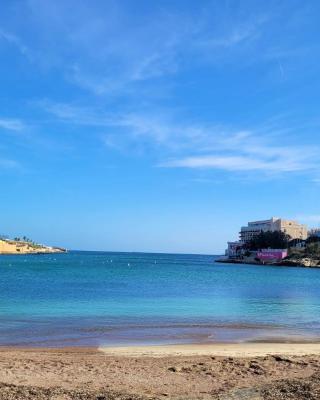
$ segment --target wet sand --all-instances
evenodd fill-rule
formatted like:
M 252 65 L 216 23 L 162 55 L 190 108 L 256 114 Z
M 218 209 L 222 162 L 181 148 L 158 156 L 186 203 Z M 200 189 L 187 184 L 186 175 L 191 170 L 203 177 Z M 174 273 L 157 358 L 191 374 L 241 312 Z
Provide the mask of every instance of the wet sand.
M 214 399 L 224 400 L 249 399 L 253 400 L 294 399 L 320 399 L 320 344 L 287 344 L 253 343 L 255 344 L 162 346 L 133 348 L 116 348 L 100 350 L 91 348 L 37 349 L 0 348 L 0 400 L 48 400 L 65 400 L 150 399 L 173 399 L 177 400 Z
M 99 350 L 109 355 L 124 356 L 150 356 L 154 357 L 175 356 L 202 356 L 206 355 L 210 356 L 235 357 L 259 357 L 272 354 L 276 354 L 300 356 L 314 354 L 320 355 L 320 343 L 254 343 L 246 342 L 244 343 L 237 343 L 233 344 L 229 343 L 191 344 L 179 345 L 140 346 L 122 347 L 101 347 Z

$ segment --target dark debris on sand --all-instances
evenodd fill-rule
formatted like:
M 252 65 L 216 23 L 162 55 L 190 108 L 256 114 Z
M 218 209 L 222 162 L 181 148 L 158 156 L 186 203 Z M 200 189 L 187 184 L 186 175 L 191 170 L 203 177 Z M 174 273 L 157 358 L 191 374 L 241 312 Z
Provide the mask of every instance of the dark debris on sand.
M 274 383 L 269 384 L 259 387 L 236 389 L 234 389 L 226 393 L 223 393 L 212 399 L 225 400 L 320 400 L 320 374 L 315 374 L 309 378 L 302 379 L 286 380 L 275 381 Z
M 217 394 L 212 394 L 212 400 L 320 400 L 320 374 L 316 374 L 307 379 L 287 380 L 283 380 L 259 387 L 236 389 L 223 393 Z M 85 390 L 68 390 L 60 388 L 45 388 L 26 386 L 20 386 L 5 384 L 0 384 L 0 400 L 156 400 L 163 399 L 163 396 L 159 397 L 145 397 L 137 395 L 124 394 L 112 392 L 105 392 L 102 390 L 95 391 Z
M 318 373 L 311 376 L 310 378 L 293 380 L 284 380 L 277 382 L 262 389 L 263 400 L 320 400 L 320 374 Z
M 20 386 L 5 384 L 1 383 L 0 386 L 0 400 L 146 400 L 151 398 L 148 398 L 136 395 L 123 394 L 111 392 L 96 391 L 84 390 L 68 390 L 60 388 L 45 388 L 26 386 Z
M 244 387 L 242 382 L 239 381 L 235 386 L 228 381 L 217 390 L 206 392 L 206 396 L 201 398 L 216 400 L 320 400 L 320 372 L 318 368 L 311 376 L 302 378 L 278 379 L 268 383 L 259 383 L 261 373 L 265 374 L 264 369 L 265 365 L 260 365 L 257 360 L 244 361 L 234 360 L 231 358 L 222 363 L 221 368 L 225 369 L 228 363 L 235 364 L 239 371 L 247 371 L 250 377 L 258 372 L 258 379 L 254 382 L 248 383 L 248 387 Z M 183 397 L 167 393 L 145 395 L 131 394 L 125 392 L 116 392 L 109 389 L 90 389 L 88 388 L 68 389 L 60 387 L 53 387 L 49 388 L 33 386 L 0 383 L 0 400 L 161 400 L 165 399 L 184 400 L 190 399 L 197 400 L 194 393 Z M 200 375 L 209 373 L 204 362 L 200 362 L 191 366 L 181 365 L 168 367 L 169 373 L 180 374 L 190 373 L 195 370 Z M 302 369 L 305 368 L 305 363 L 298 359 L 294 360 L 289 359 L 278 356 L 272 356 L 276 362 L 286 363 L 287 364 L 298 363 Z

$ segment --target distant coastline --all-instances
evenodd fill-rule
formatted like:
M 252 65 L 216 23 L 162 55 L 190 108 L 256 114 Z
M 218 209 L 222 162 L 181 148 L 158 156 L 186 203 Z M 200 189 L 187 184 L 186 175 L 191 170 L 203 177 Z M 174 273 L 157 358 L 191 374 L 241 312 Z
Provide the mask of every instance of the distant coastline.
M 28 239 L 0 239 L 0 255 L 14 255 L 41 254 L 64 253 L 68 251 L 65 248 L 59 247 L 54 247 L 36 243 Z

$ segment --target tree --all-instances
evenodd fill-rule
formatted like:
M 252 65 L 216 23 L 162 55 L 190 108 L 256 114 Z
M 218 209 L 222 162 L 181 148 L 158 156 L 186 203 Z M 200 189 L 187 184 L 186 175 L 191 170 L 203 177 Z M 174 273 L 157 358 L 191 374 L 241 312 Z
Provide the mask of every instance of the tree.
M 312 242 L 307 244 L 306 250 L 306 254 L 319 255 L 320 253 L 320 241 L 316 241 L 318 242 Z
M 320 237 L 316 235 L 311 235 L 311 237 L 310 235 L 306 241 L 306 244 L 316 243 L 320 242 Z
M 249 242 L 246 247 L 250 250 L 258 250 L 268 248 L 279 249 L 283 249 L 288 248 L 291 237 L 283 232 L 281 231 L 270 231 L 264 232 L 262 231 Z

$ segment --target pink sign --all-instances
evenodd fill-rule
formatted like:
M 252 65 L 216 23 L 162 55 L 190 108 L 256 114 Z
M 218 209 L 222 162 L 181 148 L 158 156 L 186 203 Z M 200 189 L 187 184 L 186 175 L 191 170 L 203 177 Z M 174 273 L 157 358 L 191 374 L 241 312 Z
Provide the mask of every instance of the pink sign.
M 257 253 L 257 258 L 259 258 L 261 260 L 280 260 L 286 257 L 288 253 L 287 250 L 263 250 L 258 252 Z

